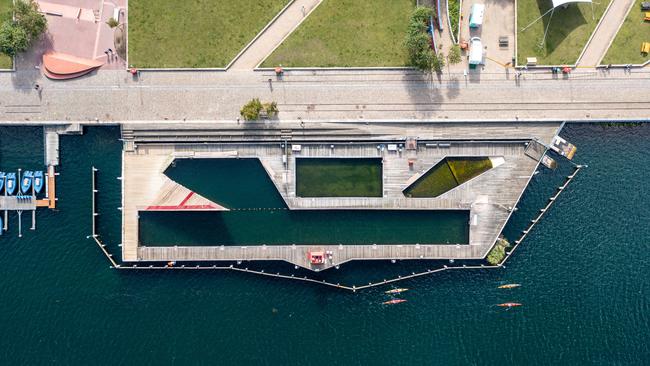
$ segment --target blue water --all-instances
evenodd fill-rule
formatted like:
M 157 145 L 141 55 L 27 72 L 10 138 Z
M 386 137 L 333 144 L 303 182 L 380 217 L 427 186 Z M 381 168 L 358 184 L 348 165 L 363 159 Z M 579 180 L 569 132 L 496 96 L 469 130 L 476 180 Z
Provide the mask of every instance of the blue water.
M 406 364 L 483 365 L 505 364 L 528 365 L 649 365 L 649 284 L 650 201 L 648 197 L 650 126 L 610 128 L 586 125 L 567 126 L 562 134 L 579 148 L 575 161 L 590 165 L 582 170 L 502 270 L 449 271 L 400 283 L 411 290 L 402 296 L 409 301 L 392 307 L 379 304 L 388 298 L 381 289 L 350 293 L 324 287 L 229 272 L 128 272 L 113 270 L 91 239 L 90 198 L 91 165 L 99 167 L 100 207 L 99 229 L 111 252 L 118 253 L 120 216 L 119 205 L 120 146 L 118 129 L 89 129 L 83 137 L 69 136 L 62 138 L 58 211 L 38 211 L 36 232 L 23 223 L 24 237 L 19 239 L 14 214 L 8 232 L 0 238 L 0 323 L 4 327 L 0 341 L 0 364 L 113 364 L 326 365 Z M 42 134 L 39 129 L 1 129 L 0 134 L 0 169 L 37 168 L 43 163 Z M 570 166 L 563 165 L 555 172 L 539 170 L 505 233 L 514 237 L 561 183 Z M 320 275 L 357 283 L 375 280 L 383 274 L 407 273 L 425 267 L 428 263 L 353 263 Z M 506 311 L 493 305 L 509 300 L 524 303 L 523 307 Z M 496 290 L 496 286 L 510 281 L 524 284 L 519 290 Z M 277 264 L 281 271 L 290 271 L 293 267 Z

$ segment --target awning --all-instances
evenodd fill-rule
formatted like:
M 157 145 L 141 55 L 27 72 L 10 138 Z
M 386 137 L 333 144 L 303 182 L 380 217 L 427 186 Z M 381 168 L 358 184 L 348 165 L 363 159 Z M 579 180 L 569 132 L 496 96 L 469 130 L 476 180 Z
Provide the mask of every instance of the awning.
M 553 6 L 553 8 L 556 8 L 563 5 L 571 3 L 590 3 L 593 1 L 589 0 L 552 0 Z

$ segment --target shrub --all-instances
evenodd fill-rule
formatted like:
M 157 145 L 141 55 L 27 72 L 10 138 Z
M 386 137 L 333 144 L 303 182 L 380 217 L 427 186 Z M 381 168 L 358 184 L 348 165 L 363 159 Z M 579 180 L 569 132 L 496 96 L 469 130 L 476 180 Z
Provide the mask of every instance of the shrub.
M 117 27 L 120 25 L 119 21 L 112 17 L 106 21 L 106 24 L 112 29 Z
M 271 118 L 275 117 L 279 111 L 276 102 L 267 102 L 263 103 L 257 98 L 252 99 L 241 108 L 240 113 L 243 118 L 247 121 L 259 120 L 261 112 L 264 110 L 266 117 Z
M 503 238 L 499 238 L 492 249 L 490 251 L 487 256 L 487 262 L 491 265 L 497 265 L 501 263 L 504 259 L 506 255 L 505 251 L 510 245 L 507 240 Z
M 456 44 L 451 47 L 449 52 L 448 59 L 449 63 L 452 64 L 458 64 L 461 60 L 461 53 L 460 46 Z
M 11 57 L 15 56 L 17 53 L 25 51 L 29 45 L 29 40 L 27 32 L 22 28 L 18 26 L 11 21 L 5 21 L 0 28 L 0 52 Z

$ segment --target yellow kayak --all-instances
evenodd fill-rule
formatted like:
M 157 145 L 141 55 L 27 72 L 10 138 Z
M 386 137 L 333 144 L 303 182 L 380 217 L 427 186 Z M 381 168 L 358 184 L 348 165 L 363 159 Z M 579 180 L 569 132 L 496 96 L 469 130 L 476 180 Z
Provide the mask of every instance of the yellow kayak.
M 505 289 L 516 288 L 521 286 L 521 284 L 506 284 L 504 285 L 498 286 L 499 289 Z

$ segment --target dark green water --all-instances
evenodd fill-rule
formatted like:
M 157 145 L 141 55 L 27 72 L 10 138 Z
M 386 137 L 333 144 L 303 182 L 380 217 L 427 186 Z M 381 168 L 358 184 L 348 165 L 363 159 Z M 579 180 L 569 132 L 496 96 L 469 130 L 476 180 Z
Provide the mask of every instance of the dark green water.
M 119 233 L 119 147 L 117 130 L 89 130 L 85 136 L 62 138 L 62 166 L 58 184 L 59 212 L 39 211 L 37 230 L 18 240 L 15 215 L 10 222 L 10 231 L 0 238 L 0 324 L 4 325 L 0 343 L 0 364 L 113 364 L 324 365 L 512 364 L 517 365 L 647 365 L 650 361 L 648 346 L 650 304 L 648 267 L 650 202 L 647 186 L 650 175 L 650 127 L 604 129 L 598 126 L 568 126 L 562 134 L 580 148 L 576 160 L 588 164 L 513 256 L 505 269 L 488 271 L 450 271 L 401 283 L 412 290 L 403 295 L 409 302 L 388 308 L 379 304 L 386 299 L 380 288 L 355 294 L 310 285 L 226 272 L 119 272 L 111 269 L 93 242 L 85 238 L 91 232 L 90 168 L 93 163 L 100 169 L 100 233 L 113 252 L 118 253 Z M 0 167 L 35 167 L 43 162 L 40 130 L 22 129 L 18 132 L 0 128 Z M 534 179 L 506 233 L 514 236 L 561 181 L 562 172 L 541 171 Z M 388 262 L 350 264 L 320 276 L 357 283 L 428 266 L 424 263 Z M 523 302 L 524 307 L 505 312 L 493 305 L 505 301 Z M 495 289 L 497 285 L 509 282 L 523 283 L 523 288 L 507 291 Z M 284 271 L 293 267 L 277 264 Z
M 349 210 L 325 211 L 321 210 L 305 211 L 265 210 L 219 212 L 210 213 L 202 212 L 140 212 L 140 240 L 142 245 L 160 246 L 183 245 L 241 245 L 340 244 L 424 244 L 439 243 L 467 244 L 469 240 L 468 224 L 469 216 L 468 211 L 363 211 Z
M 179 159 L 165 172 L 169 177 L 211 200 L 233 210 L 226 212 L 140 212 L 140 241 L 142 245 L 161 246 L 184 245 L 257 245 L 324 244 L 447 244 L 467 244 L 469 240 L 469 213 L 465 211 L 375 210 L 306 210 L 290 211 L 259 161 L 255 159 Z M 354 160 L 352 175 L 343 174 L 345 179 L 360 178 L 364 173 L 379 174 L 379 187 L 381 191 L 381 159 L 315 159 L 309 158 L 304 173 L 313 173 L 319 162 L 331 173 L 351 168 L 350 160 Z

